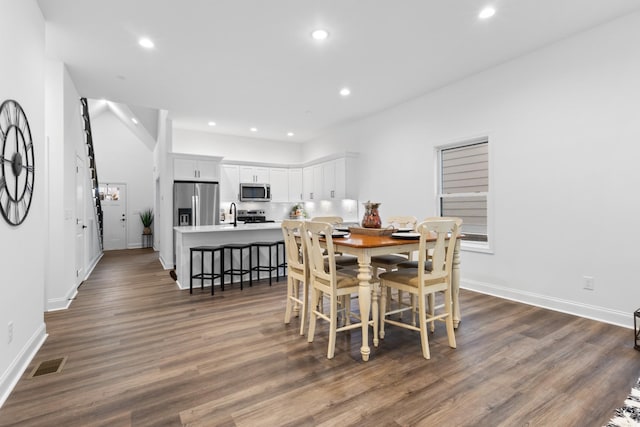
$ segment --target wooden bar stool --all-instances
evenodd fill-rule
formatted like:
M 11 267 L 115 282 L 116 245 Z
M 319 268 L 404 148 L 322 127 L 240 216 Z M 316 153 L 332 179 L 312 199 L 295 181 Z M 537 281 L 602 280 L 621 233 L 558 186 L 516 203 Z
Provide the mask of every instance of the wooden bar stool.
M 247 243 L 236 243 L 234 244 L 227 244 L 223 246 L 224 251 L 228 252 L 230 268 L 224 271 L 224 275 L 230 275 L 231 279 L 230 283 L 233 283 L 233 276 L 240 276 L 240 283 L 241 291 L 243 288 L 243 278 L 247 273 L 249 276 L 249 286 L 252 287 L 252 270 L 253 266 L 251 244 Z M 243 263 L 244 251 L 248 249 L 249 257 L 249 267 L 245 269 Z M 234 268 L 234 250 L 239 259 L 239 265 Z
M 276 271 L 276 277 L 279 282 L 278 256 L 278 242 L 255 242 L 251 244 L 251 247 L 256 249 L 256 265 L 251 267 L 251 270 L 257 272 L 257 279 L 260 280 L 260 272 L 264 271 L 269 273 L 269 285 L 272 286 L 272 276 L 271 272 Z M 268 265 L 260 265 L 260 248 L 267 248 L 268 252 Z M 274 247 L 276 250 L 276 264 L 273 263 L 272 255 Z
M 214 295 L 214 279 L 220 278 L 221 289 L 224 290 L 224 254 L 223 247 L 219 246 L 199 246 L 190 248 L 190 294 L 193 294 L 193 279 L 199 279 L 201 282 L 201 290 L 204 290 L 204 280 L 211 280 L 211 294 Z M 194 253 L 200 253 L 200 272 L 195 275 L 193 271 L 193 257 Z M 204 269 L 204 263 L 205 253 L 211 253 L 211 269 L 209 273 L 206 273 Z M 215 254 L 218 253 L 219 259 L 219 269 L 217 274 L 215 271 L 214 266 Z

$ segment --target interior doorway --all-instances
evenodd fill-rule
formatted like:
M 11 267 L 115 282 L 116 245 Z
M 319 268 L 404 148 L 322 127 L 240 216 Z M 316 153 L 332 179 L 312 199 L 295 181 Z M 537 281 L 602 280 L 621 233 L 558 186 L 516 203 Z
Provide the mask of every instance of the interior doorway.
M 105 184 L 100 184 L 99 193 L 104 216 L 103 242 L 104 250 L 118 250 L 127 248 L 127 229 L 126 202 L 126 184 L 120 183 L 109 183 Z

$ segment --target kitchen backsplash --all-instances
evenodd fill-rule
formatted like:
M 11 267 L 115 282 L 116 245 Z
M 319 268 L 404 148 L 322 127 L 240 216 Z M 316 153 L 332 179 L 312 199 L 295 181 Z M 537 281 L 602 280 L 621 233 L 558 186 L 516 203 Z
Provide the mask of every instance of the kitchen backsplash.
M 358 210 L 360 207 L 356 200 L 344 199 L 346 200 L 310 202 L 301 203 L 308 219 L 317 216 L 341 216 L 345 222 L 359 222 L 360 214 Z M 284 219 L 288 219 L 292 208 L 296 205 L 295 203 L 261 202 L 236 202 L 237 208 L 244 210 L 264 210 L 266 218 L 270 220 L 280 221 Z M 229 222 L 228 214 L 230 207 L 230 202 L 222 202 L 221 207 L 225 214 L 226 220 L 225 222 Z

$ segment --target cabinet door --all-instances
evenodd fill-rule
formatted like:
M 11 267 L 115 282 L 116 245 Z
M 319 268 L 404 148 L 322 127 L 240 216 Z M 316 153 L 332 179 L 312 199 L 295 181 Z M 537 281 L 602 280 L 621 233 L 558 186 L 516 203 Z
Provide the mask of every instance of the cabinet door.
M 271 168 L 269 171 L 271 191 L 272 202 L 289 202 L 289 177 L 288 170 L 284 168 Z
M 240 166 L 240 182 L 245 183 L 257 183 L 266 184 L 270 183 L 269 172 L 269 168 L 264 167 L 246 166 Z
M 323 188 L 323 165 L 319 164 L 312 167 L 313 171 L 313 181 L 312 200 L 320 200 L 327 199 L 324 193 Z
M 323 184 L 323 198 L 331 200 L 336 198 L 335 194 L 336 192 L 336 172 L 335 161 L 330 161 L 322 164 Z
M 221 170 L 221 177 L 220 181 L 221 189 L 221 198 L 220 196 L 221 203 L 229 203 L 238 201 L 239 185 L 239 169 L 237 165 L 222 165 Z
M 301 168 L 293 168 L 289 170 L 288 176 L 289 184 L 289 193 L 288 200 L 291 202 L 298 202 L 304 200 L 303 193 L 303 172 Z
M 270 173 L 270 169 L 265 167 L 254 167 L 254 174 L 256 178 L 256 183 L 263 183 L 267 184 L 271 183 Z
M 305 167 L 303 170 L 303 200 L 313 200 L 314 178 L 313 171 L 313 167 Z
M 346 190 L 347 186 L 346 163 L 346 158 L 342 158 L 334 160 L 334 183 L 333 198 L 338 199 L 343 199 L 347 198 Z
M 204 181 L 218 181 L 220 178 L 219 166 L 219 162 L 214 161 L 198 160 L 196 164 L 198 178 Z
M 256 177 L 254 171 L 254 167 L 250 166 L 240 166 L 239 169 L 239 178 L 241 183 L 253 183 L 257 182 Z
M 193 179 L 197 178 L 196 170 L 196 161 L 192 159 L 180 159 L 176 158 L 174 161 L 174 178 L 177 179 L 193 180 Z

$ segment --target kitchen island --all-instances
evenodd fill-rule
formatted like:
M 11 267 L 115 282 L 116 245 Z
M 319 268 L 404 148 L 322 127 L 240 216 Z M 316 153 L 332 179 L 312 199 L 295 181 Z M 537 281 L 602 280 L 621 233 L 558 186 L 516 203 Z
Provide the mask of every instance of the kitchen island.
M 231 224 L 200 226 L 174 226 L 175 235 L 176 257 L 175 263 L 176 267 L 177 283 L 180 289 L 189 289 L 190 249 L 196 246 L 217 246 L 232 243 L 251 243 L 261 241 L 276 241 L 284 239 L 281 228 L 281 222 L 272 222 L 268 223 L 239 224 L 235 227 Z M 199 255 L 194 255 L 194 270 L 199 271 L 200 265 Z M 205 261 L 205 271 L 209 271 L 211 263 Z M 225 259 L 225 269 L 230 267 L 230 260 Z M 194 287 L 199 287 L 201 283 L 197 279 L 194 283 Z M 264 254 L 261 259 L 266 260 L 268 255 Z M 239 260 L 234 260 L 236 266 Z M 281 257 L 286 256 L 282 252 Z M 204 285 L 207 286 L 207 280 Z

